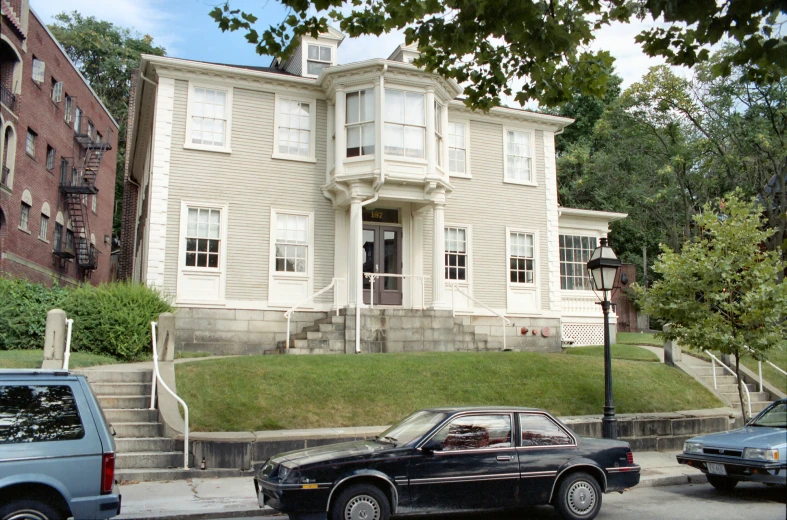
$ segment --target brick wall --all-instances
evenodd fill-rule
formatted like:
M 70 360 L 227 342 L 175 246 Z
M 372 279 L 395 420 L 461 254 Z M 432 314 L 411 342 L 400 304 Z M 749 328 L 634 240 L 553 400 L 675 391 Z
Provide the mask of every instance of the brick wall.
M 7 232 L 2 244 L 3 259 L 0 265 L 0 271 L 48 283 L 54 278 L 62 277 L 69 281 L 82 279 L 83 273 L 72 261 L 62 267 L 53 255 L 55 222 L 58 212 L 63 212 L 64 223 L 67 218 L 59 188 L 59 171 L 61 158 L 74 158 L 80 153 L 79 145 L 74 140 L 74 127 L 65 121 L 65 100 L 67 95 L 74 98 L 72 110 L 78 106 L 113 148 L 104 155 L 96 180 L 97 194 L 96 213 L 92 212 L 90 198 L 84 210 L 99 253 L 97 269 L 91 273 L 90 282 L 96 284 L 110 280 L 110 244 L 104 242 L 105 236 L 111 236 L 114 205 L 114 192 L 117 146 L 117 128 L 105 110 L 35 15 L 31 11 L 27 36 L 27 52 L 22 52 L 22 43 L 14 40 L 3 19 L 3 35 L 9 35 L 23 59 L 23 73 L 21 79 L 21 89 L 13 116 L 3 109 L 3 120 L 13 123 L 17 138 L 12 189 L 1 188 L 0 205 L 5 215 Z M 28 233 L 19 228 L 22 193 L 27 189 L 32 197 Z M 32 79 L 32 63 L 34 57 L 46 63 L 44 82 L 38 83 Z M 45 241 L 39 238 L 42 208 L 45 202 L 50 206 L 50 216 Z M 63 98 L 58 104 L 52 100 L 52 86 L 54 81 L 63 81 Z M 34 155 L 26 152 L 26 136 L 29 128 L 37 134 Z M 47 146 L 55 149 L 54 169 L 46 169 Z
M 136 222 L 136 213 L 139 187 L 130 180 L 129 171 L 130 155 L 126 153 L 124 169 L 123 213 L 121 223 L 120 247 L 118 275 L 118 279 L 123 280 L 131 278 L 133 272 L 134 250 L 134 234 Z M 130 136 L 134 135 L 134 124 L 136 105 L 136 90 L 139 72 L 138 70 L 133 70 L 131 76 L 131 84 L 129 94 L 127 130 L 126 135 Z

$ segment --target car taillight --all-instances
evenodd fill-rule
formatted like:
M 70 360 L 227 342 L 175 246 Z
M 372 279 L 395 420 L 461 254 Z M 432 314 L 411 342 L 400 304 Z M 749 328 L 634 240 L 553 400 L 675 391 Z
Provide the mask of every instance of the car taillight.
M 115 463 L 115 453 L 104 453 L 102 460 L 102 471 L 101 490 L 101 494 L 108 494 L 112 493 L 114 483 Z
M 627 460 L 628 464 L 632 464 L 634 463 L 634 459 L 633 452 L 629 451 L 628 453 L 627 451 Z

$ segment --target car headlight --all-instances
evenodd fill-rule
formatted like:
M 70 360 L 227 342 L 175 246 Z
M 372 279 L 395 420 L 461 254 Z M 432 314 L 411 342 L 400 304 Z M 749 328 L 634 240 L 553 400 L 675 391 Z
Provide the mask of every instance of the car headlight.
M 690 442 L 686 441 L 683 448 L 684 453 L 703 453 L 703 444 L 696 442 Z
M 745 448 L 743 452 L 743 458 L 748 459 L 760 460 L 767 461 L 779 461 L 779 451 L 776 449 L 746 448 Z

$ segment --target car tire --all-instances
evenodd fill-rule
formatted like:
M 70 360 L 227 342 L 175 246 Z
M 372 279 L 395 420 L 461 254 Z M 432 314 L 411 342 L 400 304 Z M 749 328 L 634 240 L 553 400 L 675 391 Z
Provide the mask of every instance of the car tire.
M 596 517 L 600 510 L 602 499 L 602 491 L 596 479 L 587 473 L 577 472 L 569 475 L 562 480 L 559 487 L 555 506 L 561 517 L 567 520 L 591 520 Z
M 736 487 L 738 483 L 737 479 L 722 476 L 714 475 L 707 475 L 707 479 L 710 484 L 716 489 L 723 492 L 730 492 Z
M 0 520 L 18 519 L 31 520 L 65 520 L 67 516 L 47 502 L 31 499 L 23 499 L 9 502 L 0 506 Z
M 378 487 L 368 484 L 351 485 L 338 496 L 333 505 L 331 515 L 331 520 L 390 520 L 390 505 L 386 496 Z

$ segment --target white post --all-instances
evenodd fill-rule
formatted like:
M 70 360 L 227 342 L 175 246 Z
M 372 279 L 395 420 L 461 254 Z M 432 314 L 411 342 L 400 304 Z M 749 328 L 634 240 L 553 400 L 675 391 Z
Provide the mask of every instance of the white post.
M 345 131 L 346 109 L 346 92 L 341 89 L 337 89 L 336 94 L 334 117 L 335 126 L 334 155 L 335 164 L 334 169 L 334 177 L 344 173 L 344 160 L 346 153 L 346 140 Z
M 428 87 L 425 96 L 425 103 L 426 143 L 425 150 L 427 161 L 427 174 L 430 175 L 436 173 L 436 151 L 435 120 L 434 91 Z
M 363 265 L 360 259 L 360 255 L 362 235 L 362 214 L 361 199 L 354 197 L 351 199 L 350 214 L 350 219 L 348 261 L 348 292 L 350 305 L 360 305 L 358 295 L 363 293 L 359 289 L 360 284 L 362 287 L 363 271 Z
M 72 327 L 73 323 L 73 319 L 67 319 L 66 322 L 67 326 L 66 343 L 64 354 L 63 365 L 64 371 L 69 369 L 70 350 Z
M 421 297 L 422 301 L 421 310 L 425 309 L 425 279 L 422 275 L 420 278 L 421 290 Z
M 714 389 L 718 389 L 717 386 L 716 371 L 715 360 L 716 359 L 712 358 L 712 367 L 713 375 Z
M 506 319 L 503 317 L 501 317 L 504 334 L 503 335 L 503 342 L 504 346 L 503 348 L 504 352 L 507 348 L 506 339 L 506 332 L 507 328 L 506 323 Z
M 291 315 L 288 311 L 286 314 L 287 318 L 287 327 L 286 344 L 285 348 L 287 352 L 289 350 L 290 340 L 290 325 Z
M 435 201 L 434 208 L 433 253 L 432 279 L 433 283 L 432 292 L 433 290 L 432 307 L 438 308 L 444 305 L 445 278 L 444 267 L 445 246 L 444 239 L 444 201 Z
M 763 391 L 763 383 L 762 366 L 762 362 L 761 359 L 758 363 L 759 369 L 759 392 L 762 393 Z
M 373 275 L 368 277 L 370 281 L 370 308 L 373 308 L 374 302 L 374 288 L 375 276 Z

